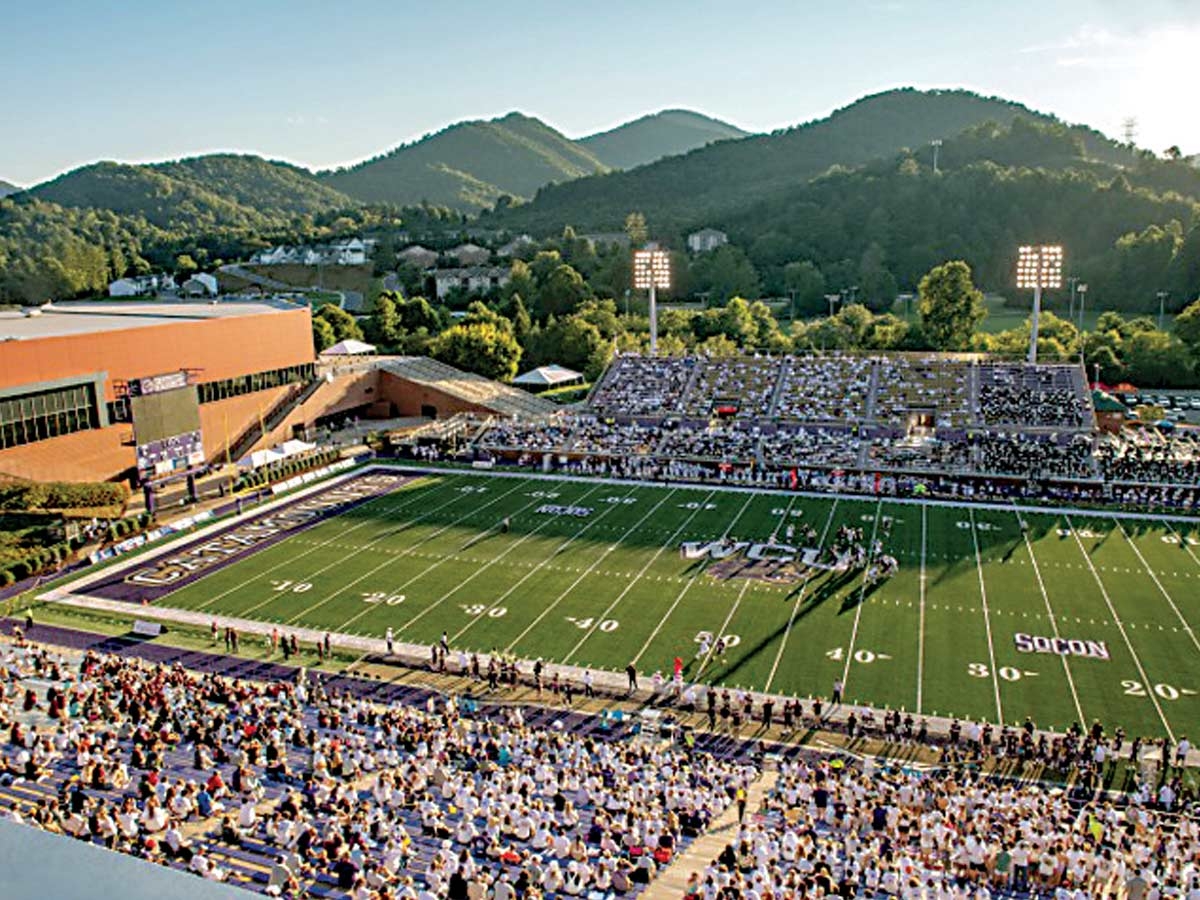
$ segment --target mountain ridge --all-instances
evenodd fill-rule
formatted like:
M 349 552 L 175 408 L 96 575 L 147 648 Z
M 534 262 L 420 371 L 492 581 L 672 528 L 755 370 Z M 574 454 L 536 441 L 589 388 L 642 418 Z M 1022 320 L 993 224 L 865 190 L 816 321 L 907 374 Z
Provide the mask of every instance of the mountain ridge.
M 721 120 L 688 109 L 672 108 L 648 114 L 606 130 L 577 139 L 578 143 L 588 148 L 609 167 L 615 169 L 628 169 L 654 162 L 662 158 L 682 154 L 719 140 L 735 140 L 748 137 L 750 133 Z

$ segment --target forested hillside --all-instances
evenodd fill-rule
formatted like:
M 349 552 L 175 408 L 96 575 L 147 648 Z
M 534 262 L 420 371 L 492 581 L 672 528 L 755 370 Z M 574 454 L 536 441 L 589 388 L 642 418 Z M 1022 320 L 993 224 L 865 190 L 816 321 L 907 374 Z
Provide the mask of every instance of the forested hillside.
M 0 179 L 0 197 L 7 196 L 20 190 L 18 187 L 4 180 Z
M 322 174 L 324 183 L 363 202 L 403 205 L 426 202 L 466 210 L 476 210 L 491 206 L 502 197 L 530 198 L 543 185 L 605 171 L 605 167 L 593 154 L 537 119 L 514 112 L 500 119 L 461 123 L 352 167 Z
M 642 117 L 607 131 L 579 139 L 578 143 L 586 148 L 608 167 L 615 169 L 629 169 L 670 156 L 686 153 L 715 141 L 744 138 L 748 133 L 732 125 L 692 111 L 675 109 L 663 111 Z
M 708 218 L 715 226 L 731 211 L 746 208 L 781 191 L 790 190 L 834 166 L 853 167 L 912 148 L 926 164 L 932 160 L 931 140 L 951 138 L 974 126 L 991 121 L 1006 126 L 1015 118 L 1055 122 L 1016 103 L 963 91 L 921 91 L 904 88 L 866 97 L 822 119 L 775 133 L 722 142 L 627 172 L 617 172 L 544 188 L 530 204 L 500 211 L 496 218 L 511 227 L 550 232 L 568 223 L 585 230 L 618 227 L 630 209 L 645 209 L 654 228 L 670 232 Z M 1087 154 L 1107 162 L 1128 153 L 1090 129 L 1075 128 Z
M 136 165 L 102 162 L 76 169 L 27 191 L 32 197 L 67 207 L 104 209 L 124 215 L 141 217 L 153 225 L 166 229 L 261 226 L 281 216 L 316 213 L 354 204 L 349 198 L 323 184 L 303 169 L 250 156 L 220 154 L 149 165 Z

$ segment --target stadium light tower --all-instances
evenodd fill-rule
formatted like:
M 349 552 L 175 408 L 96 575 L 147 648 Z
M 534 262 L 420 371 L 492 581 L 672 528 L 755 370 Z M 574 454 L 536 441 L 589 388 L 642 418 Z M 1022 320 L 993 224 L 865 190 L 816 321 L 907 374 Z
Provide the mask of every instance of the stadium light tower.
M 1058 245 L 1020 246 L 1017 267 L 1017 288 L 1022 289 L 1032 289 L 1034 293 L 1033 308 L 1031 322 L 1031 338 L 1029 354 L 1029 363 L 1037 363 L 1037 345 L 1041 306 L 1042 289 L 1059 289 L 1062 284 L 1062 247 Z
M 646 248 L 635 251 L 633 257 L 633 280 L 635 289 L 648 291 L 649 301 L 650 356 L 657 356 L 657 318 L 656 297 L 657 289 L 670 289 L 670 264 L 668 252 L 649 244 Z

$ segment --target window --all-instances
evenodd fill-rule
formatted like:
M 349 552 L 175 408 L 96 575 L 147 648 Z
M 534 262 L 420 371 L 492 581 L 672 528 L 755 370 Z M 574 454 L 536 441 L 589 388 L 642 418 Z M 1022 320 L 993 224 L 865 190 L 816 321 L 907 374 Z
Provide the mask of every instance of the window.
M 254 373 L 229 379 L 202 383 L 197 386 L 201 404 L 215 402 L 246 394 L 310 380 L 315 375 L 315 364 L 309 363 L 302 365 Z
M 93 382 L 66 387 L 32 391 L 19 395 L 0 398 L 0 448 L 6 448 L 35 442 L 101 426 L 95 388 Z

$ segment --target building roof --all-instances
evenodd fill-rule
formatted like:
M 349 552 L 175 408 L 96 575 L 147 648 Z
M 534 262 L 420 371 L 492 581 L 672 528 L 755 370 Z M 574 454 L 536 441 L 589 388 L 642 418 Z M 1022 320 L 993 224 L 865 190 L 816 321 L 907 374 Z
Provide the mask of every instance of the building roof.
M 171 301 L 167 302 L 109 301 L 88 301 L 55 303 L 21 311 L 0 312 L 0 343 L 9 340 L 31 340 L 121 330 L 182 322 L 257 315 L 296 310 L 299 305 L 279 300 L 256 300 L 239 299 L 228 301 Z
M 453 367 L 430 358 L 418 357 L 392 357 L 381 361 L 380 368 L 400 378 L 435 389 L 468 402 L 476 404 L 504 416 L 544 416 L 557 409 L 555 404 L 519 389 Z
M 513 379 L 513 384 L 549 387 L 584 378 L 582 373 L 554 364 L 539 367 L 528 371 Z
M 719 230 L 711 227 L 705 227 L 693 232 L 688 235 L 689 238 L 694 237 L 711 236 L 726 237 L 725 232 Z

